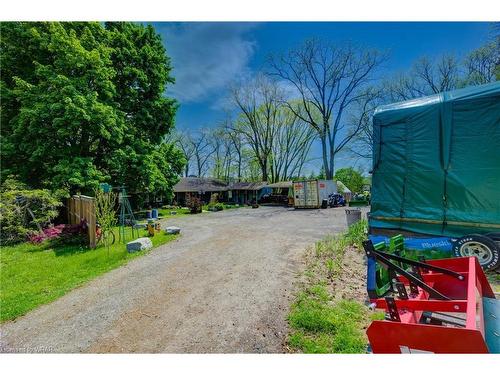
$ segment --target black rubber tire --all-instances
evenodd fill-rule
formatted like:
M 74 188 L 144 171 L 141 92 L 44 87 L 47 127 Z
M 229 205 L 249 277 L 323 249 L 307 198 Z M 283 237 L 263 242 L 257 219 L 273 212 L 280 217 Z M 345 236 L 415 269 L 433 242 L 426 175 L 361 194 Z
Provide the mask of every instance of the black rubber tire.
M 113 231 L 110 231 L 109 234 L 111 241 L 111 245 L 113 245 L 114 244 L 116 239 L 115 235 Z
M 115 235 L 113 231 L 109 231 L 107 235 L 109 236 L 109 245 L 113 245 L 115 243 L 116 239 Z M 97 240 L 97 242 L 95 243 L 100 244 L 101 242 L 105 245 L 102 234 Z
M 490 238 L 494 241 L 498 243 L 499 241 L 500 243 L 500 232 L 491 232 L 486 234 L 485 235 L 485 236 Z M 498 247 L 498 244 L 497 245 Z
M 463 247 L 472 242 L 480 244 L 484 248 L 486 252 L 490 252 L 491 257 L 487 257 L 491 259 L 484 260 L 482 257 L 478 257 L 479 262 L 484 270 L 493 270 L 500 266 L 500 250 L 495 241 L 491 238 L 483 235 L 475 234 L 471 234 L 462 237 L 453 242 L 452 250 L 455 257 L 460 257 L 465 256 L 463 253 Z

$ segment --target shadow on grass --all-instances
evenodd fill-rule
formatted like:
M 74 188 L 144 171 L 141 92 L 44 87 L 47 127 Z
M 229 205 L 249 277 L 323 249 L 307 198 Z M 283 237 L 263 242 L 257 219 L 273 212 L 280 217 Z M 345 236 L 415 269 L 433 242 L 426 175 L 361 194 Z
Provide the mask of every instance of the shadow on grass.
M 29 253 L 35 253 L 48 251 L 52 251 L 57 256 L 68 256 L 95 250 L 99 248 L 93 249 L 90 248 L 81 243 L 62 243 L 58 241 L 48 241 L 38 245 L 33 244 L 26 252 Z

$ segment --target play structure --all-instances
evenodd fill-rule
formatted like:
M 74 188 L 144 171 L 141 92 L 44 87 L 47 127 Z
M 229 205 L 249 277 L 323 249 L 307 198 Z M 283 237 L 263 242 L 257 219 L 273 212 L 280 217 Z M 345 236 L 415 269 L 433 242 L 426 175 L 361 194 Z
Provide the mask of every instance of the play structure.
M 416 260 L 406 257 L 403 237 L 399 235 L 391 238 L 388 246 L 385 241 L 374 244 L 370 239 L 363 243 L 367 258 L 367 291 L 373 307 L 385 310 L 385 320 L 372 322 L 367 331 L 371 349 L 375 353 L 500 353 L 500 306 L 476 257 L 468 257 L 432 260 Z
M 126 227 L 131 227 L 131 240 L 139 236 L 138 232 L 137 223 L 132 208 L 130 204 L 129 197 L 124 186 L 117 187 L 113 187 L 106 183 L 101 183 L 100 188 L 106 193 L 110 192 L 114 190 L 118 191 L 118 199 L 119 221 L 119 243 L 127 243 L 127 234 Z M 113 235 L 113 243 L 114 241 L 114 233 Z
M 369 215 L 369 235 L 389 237 L 402 232 L 406 239 L 417 239 L 428 244 L 438 244 L 443 256 L 476 256 L 483 269 L 492 270 L 500 266 L 500 161 L 500 82 L 497 82 L 443 93 L 379 107 L 375 112 L 373 120 L 373 158 L 371 211 Z M 431 252 L 433 246 L 425 248 Z

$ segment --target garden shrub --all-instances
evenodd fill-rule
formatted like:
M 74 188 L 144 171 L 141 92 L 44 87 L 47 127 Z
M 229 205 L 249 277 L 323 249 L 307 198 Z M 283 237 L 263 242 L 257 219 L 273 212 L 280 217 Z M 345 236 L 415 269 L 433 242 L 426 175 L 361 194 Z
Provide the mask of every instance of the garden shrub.
M 202 203 L 200 198 L 198 197 L 192 197 L 189 202 L 188 207 L 189 208 L 191 213 L 194 214 L 201 213 L 202 211 Z
M 224 204 L 220 203 L 215 203 L 211 202 L 207 205 L 207 209 L 210 211 L 220 211 L 224 209 Z
M 9 176 L 0 187 L 1 200 L 0 201 L 0 240 L 2 244 L 10 244 L 25 241 L 28 237 L 41 232 L 43 228 L 47 227 L 58 214 L 58 209 L 62 204 L 59 198 L 47 189 L 31 189 L 11 176 Z
M 96 214 L 96 221 L 100 226 L 101 232 L 101 236 L 105 245 L 109 251 L 110 244 L 109 240 L 109 234 L 112 229 L 118 222 L 116 215 L 117 194 L 110 192 L 105 192 L 98 188 L 95 192 Z
M 83 220 L 78 224 L 62 224 L 55 226 L 50 226 L 44 229 L 40 232 L 34 232 L 28 236 L 28 240 L 32 243 L 37 244 L 41 243 L 49 239 L 53 245 L 70 245 L 85 244 L 87 239 L 87 222 Z

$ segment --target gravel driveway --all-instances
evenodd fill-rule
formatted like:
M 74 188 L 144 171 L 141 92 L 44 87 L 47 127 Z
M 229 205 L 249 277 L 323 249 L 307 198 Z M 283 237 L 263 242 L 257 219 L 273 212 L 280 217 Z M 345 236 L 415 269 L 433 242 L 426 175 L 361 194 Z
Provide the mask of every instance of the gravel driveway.
M 306 247 L 328 234 L 337 233 L 345 228 L 345 214 L 342 208 L 322 210 L 297 210 L 278 207 L 261 207 L 257 209 L 244 208 L 170 219 L 167 224 L 182 227 L 182 235 L 176 240 L 153 250 L 150 254 L 133 260 L 126 265 L 101 276 L 55 301 L 1 326 L 0 350 L 6 352 L 190 352 L 202 353 L 225 352 L 237 353 L 283 352 L 283 345 L 287 332 L 286 317 L 293 291 L 294 279 L 302 266 L 301 257 Z

